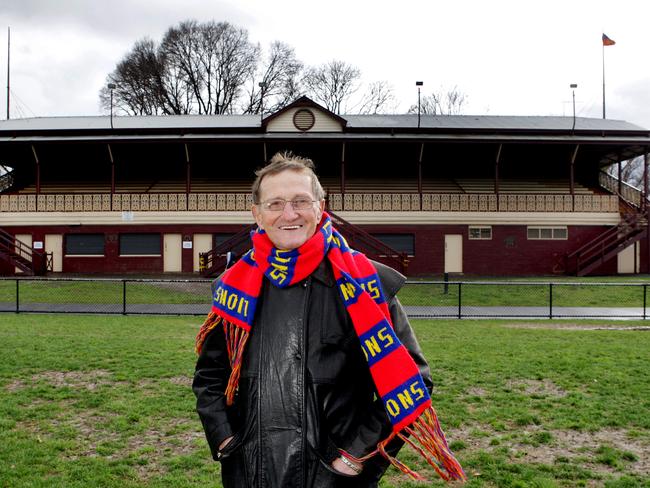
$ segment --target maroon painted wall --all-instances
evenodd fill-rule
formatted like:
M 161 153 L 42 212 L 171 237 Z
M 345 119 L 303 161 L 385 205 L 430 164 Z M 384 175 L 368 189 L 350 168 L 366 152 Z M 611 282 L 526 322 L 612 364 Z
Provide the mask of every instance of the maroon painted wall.
M 463 236 L 463 271 L 465 275 L 494 276 L 521 276 L 560 275 L 565 274 L 565 255 L 587 242 L 605 230 L 607 226 L 568 226 L 568 240 L 527 240 L 525 225 L 492 225 L 492 240 L 468 240 L 468 225 L 378 226 L 362 226 L 371 233 L 413 233 L 415 237 L 415 255 L 411 257 L 408 272 L 408 276 L 441 275 L 444 270 L 444 242 L 446 234 L 459 234 Z M 163 273 L 163 256 L 141 257 L 119 256 L 119 234 L 129 232 L 145 232 L 160 233 L 162 249 L 162 233 L 180 233 L 184 239 L 191 239 L 194 233 L 238 232 L 242 227 L 237 225 L 193 225 L 91 226 L 14 227 L 9 230 L 13 233 L 31 233 L 34 241 L 43 240 L 46 233 L 70 234 L 75 233 L 105 233 L 105 257 L 63 257 L 63 273 L 90 273 L 113 274 L 142 273 Z M 191 273 L 193 268 L 193 249 L 182 249 L 182 272 Z M 591 274 L 596 275 L 616 275 L 617 267 L 616 259 L 613 259 Z M 641 272 L 648 272 L 648 241 L 643 239 L 641 254 Z M 0 264 L 0 273 L 13 275 L 13 267 Z
M 411 257 L 408 269 L 408 276 L 444 274 L 444 250 L 445 234 L 457 234 L 463 236 L 463 274 L 470 275 L 495 276 L 560 275 L 565 273 L 565 255 L 576 249 L 606 230 L 608 226 L 568 226 L 568 240 L 527 240 L 527 229 L 525 225 L 492 225 L 492 240 L 468 240 L 468 225 L 438 225 L 436 226 L 411 226 L 410 229 L 403 226 L 364 226 L 365 230 L 372 233 L 398 233 L 413 232 L 415 236 L 415 255 Z M 591 274 L 616 274 L 617 264 L 615 258 Z

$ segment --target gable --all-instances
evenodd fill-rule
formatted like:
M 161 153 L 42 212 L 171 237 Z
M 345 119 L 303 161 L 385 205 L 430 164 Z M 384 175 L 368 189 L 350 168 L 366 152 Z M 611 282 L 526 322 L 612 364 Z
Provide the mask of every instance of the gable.
M 289 108 L 269 121 L 266 128 L 267 132 L 343 132 L 343 124 L 329 113 L 315 106 L 297 106 Z

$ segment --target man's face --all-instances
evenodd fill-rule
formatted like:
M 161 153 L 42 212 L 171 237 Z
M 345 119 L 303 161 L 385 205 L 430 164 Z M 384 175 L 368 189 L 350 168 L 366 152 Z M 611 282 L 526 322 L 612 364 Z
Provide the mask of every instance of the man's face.
M 275 199 L 283 199 L 288 202 L 298 199 L 317 200 L 312 192 L 311 179 L 309 175 L 305 173 L 291 170 L 287 170 L 277 174 L 264 176 L 260 186 L 260 204 L 253 206 L 252 212 L 258 226 L 265 231 L 276 248 L 286 250 L 298 248 L 314 235 L 324 210 L 324 200 L 315 203 L 305 210 L 294 210 L 291 203 L 287 203 L 282 211 L 273 211 L 265 207 L 264 202 Z

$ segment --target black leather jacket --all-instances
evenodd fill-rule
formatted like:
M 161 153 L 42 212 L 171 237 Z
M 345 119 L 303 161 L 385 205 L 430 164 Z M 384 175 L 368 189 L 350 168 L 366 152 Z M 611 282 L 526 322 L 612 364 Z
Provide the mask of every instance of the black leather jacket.
M 362 475 L 351 477 L 335 472 L 330 465 L 341 447 L 357 458 L 374 450 L 378 442 L 390 434 L 391 428 L 382 404 L 375 396 L 375 389 L 355 331 L 337 290 L 329 264 L 325 260 L 309 278 L 289 288 L 279 289 L 264 280 L 255 320 L 244 356 L 238 394 L 232 407 L 226 407 L 224 392 L 230 372 L 223 331 L 219 326 L 208 336 L 196 366 L 193 389 L 197 397 L 197 408 L 214 458 L 221 461 L 224 488 L 253 487 L 257 488 L 362 487 L 375 487 L 388 464 L 379 454 L 365 462 Z M 406 278 L 380 263 L 374 263 L 378 271 L 397 335 L 413 357 L 429 389 L 432 385 L 428 367 L 396 294 Z M 231 434 L 234 438 L 219 454 L 218 445 Z M 391 449 L 396 452 L 401 445 L 395 442 Z

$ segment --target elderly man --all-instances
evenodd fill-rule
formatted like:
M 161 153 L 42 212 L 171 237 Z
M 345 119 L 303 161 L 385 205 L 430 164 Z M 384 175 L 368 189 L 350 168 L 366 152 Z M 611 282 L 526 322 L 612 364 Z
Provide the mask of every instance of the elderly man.
M 252 235 L 253 248 L 213 284 L 213 308 L 197 337 L 198 361 L 193 385 L 199 414 L 214 458 L 221 461 L 224 488 L 239 487 L 376 487 L 389 462 L 414 477 L 419 476 L 394 458 L 404 441 L 419 445 L 421 453 L 444 479 L 465 479 L 462 470 L 449 451 L 429 399 L 432 384 L 427 364 L 396 295 L 405 277 L 349 248 L 324 211 L 324 194 L 311 161 L 287 153 L 275 155 L 267 166 L 258 171 L 252 190 L 254 203 L 252 212 L 259 229 Z

